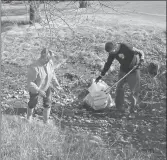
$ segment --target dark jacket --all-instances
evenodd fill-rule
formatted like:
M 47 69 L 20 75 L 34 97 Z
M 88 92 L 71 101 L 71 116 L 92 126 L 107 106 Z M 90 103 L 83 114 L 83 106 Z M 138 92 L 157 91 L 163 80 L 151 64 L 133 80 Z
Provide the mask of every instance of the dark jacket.
M 144 53 L 141 51 L 137 49 L 136 50 L 131 47 L 130 45 L 126 44 L 120 43 L 120 47 L 118 51 L 116 51 L 116 53 L 112 54 L 114 53 L 109 53 L 109 55 L 107 61 L 104 66 L 103 71 L 102 69 L 101 75 L 104 76 L 105 74 L 109 69 L 114 59 L 118 60 L 118 61 L 120 64 L 120 70 L 126 73 L 130 71 L 133 67 L 139 63 L 140 58 L 144 58 Z

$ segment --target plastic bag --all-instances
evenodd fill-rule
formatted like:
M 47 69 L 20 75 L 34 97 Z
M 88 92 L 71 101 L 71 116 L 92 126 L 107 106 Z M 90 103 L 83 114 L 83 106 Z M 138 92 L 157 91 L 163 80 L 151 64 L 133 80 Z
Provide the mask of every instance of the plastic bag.
M 100 81 L 97 83 L 94 82 L 94 79 L 92 84 L 88 89 L 88 90 L 90 93 L 84 98 L 84 102 L 85 102 L 91 107 L 95 110 L 103 109 L 107 107 L 107 106 L 111 106 L 110 107 L 114 105 L 114 103 L 113 99 L 112 99 L 110 94 L 107 94 L 103 91 L 109 87 L 104 81 Z
M 99 92 L 108 88 L 109 87 L 105 82 L 101 80 L 100 80 L 97 84 L 93 78 L 92 84 L 88 89 L 89 93 L 93 96 L 97 94 Z

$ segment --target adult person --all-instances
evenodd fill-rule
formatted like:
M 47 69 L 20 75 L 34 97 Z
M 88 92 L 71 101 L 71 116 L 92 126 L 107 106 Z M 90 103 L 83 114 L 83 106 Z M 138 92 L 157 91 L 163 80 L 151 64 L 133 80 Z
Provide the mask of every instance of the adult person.
M 96 83 L 102 78 L 109 69 L 114 59 L 116 59 L 120 64 L 120 69 L 118 79 L 120 79 L 126 75 L 134 66 L 138 65 L 141 66 L 144 61 L 144 52 L 128 44 L 123 43 L 119 43 L 107 42 L 105 45 L 105 51 L 108 52 L 108 57 L 107 61 L 104 66 L 103 70 L 101 71 L 101 75 L 96 78 Z M 131 91 L 132 105 L 129 112 L 134 113 L 134 107 L 136 107 L 138 103 L 138 100 L 140 88 L 140 68 L 139 66 L 138 68 L 128 75 L 127 78 L 124 79 L 118 83 L 116 90 L 116 96 L 115 100 L 116 108 L 119 113 L 123 113 L 125 112 L 124 105 L 124 88 L 125 82 L 127 82 L 129 86 Z

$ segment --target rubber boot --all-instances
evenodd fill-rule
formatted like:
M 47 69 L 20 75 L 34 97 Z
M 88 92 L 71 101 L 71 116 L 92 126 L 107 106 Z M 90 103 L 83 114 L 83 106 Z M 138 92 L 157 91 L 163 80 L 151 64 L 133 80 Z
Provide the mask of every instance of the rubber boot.
M 135 113 L 137 113 L 137 109 L 138 99 L 133 95 L 131 96 L 132 104 L 130 108 L 129 118 L 135 118 Z
M 133 95 L 131 96 L 132 102 L 132 106 L 131 104 L 130 112 L 132 113 L 136 112 L 136 111 L 138 107 L 138 98 Z
M 32 117 L 34 109 L 35 108 L 29 109 L 31 108 L 27 107 L 27 118 L 28 122 L 31 122 L 32 121 Z
M 45 124 L 48 124 L 49 123 L 49 119 L 51 108 L 44 108 L 43 111 L 43 120 Z

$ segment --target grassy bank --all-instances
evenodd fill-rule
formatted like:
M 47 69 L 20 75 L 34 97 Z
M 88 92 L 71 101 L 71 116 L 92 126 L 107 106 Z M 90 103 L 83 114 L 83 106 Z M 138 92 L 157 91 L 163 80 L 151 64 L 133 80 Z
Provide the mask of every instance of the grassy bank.
M 13 117 L 7 116 L 3 116 L 2 126 L 3 132 L 2 136 L 3 138 L 1 159 L 21 159 L 30 160 L 34 159 L 61 160 L 67 159 L 72 160 L 85 159 L 102 160 L 129 159 L 127 160 L 134 159 L 138 160 L 145 159 L 143 160 L 153 159 L 154 155 L 153 150 L 149 149 L 142 152 L 135 149 L 132 145 L 128 144 L 124 144 L 124 146 L 114 145 L 120 141 L 120 137 L 114 137 L 115 141 L 108 149 L 103 142 L 100 137 L 81 131 L 74 132 L 70 131 L 66 131 L 62 132 L 58 127 L 45 126 L 38 121 L 34 121 L 34 124 L 28 124 L 18 117 L 12 116 Z

